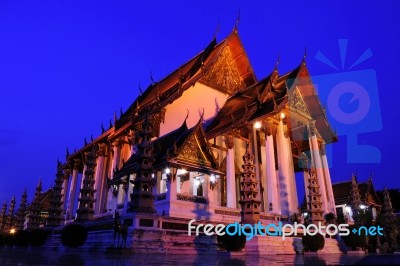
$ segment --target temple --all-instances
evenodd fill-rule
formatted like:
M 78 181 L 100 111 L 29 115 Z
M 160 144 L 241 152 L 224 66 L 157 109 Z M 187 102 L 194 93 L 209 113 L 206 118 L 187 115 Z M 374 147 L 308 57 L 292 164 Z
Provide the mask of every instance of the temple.
M 208 221 L 214 223 L 287 221 L 299 208 L 297 189 L 305 189 L 308 209 L 314 221 L 320 221 L 325 213 L 336 213 L 335 203 L 325 146 L 337 141 L 337 136 L 331 128 L 308 71 L 305 56 L 291 72 L 280 74 L 277 63 L 269 75 L 261 79 L 257 79 L 238 34 L 236 27 L 229 35 L 219 43 L 214 39 L 201 52 L 159 82 L 154 81 L 134 100 L 129 108 L 111 121 L 108 130 L 102 126 L 101 134 L 71 154 L 67 151 L 66 162 L 57 166 L 56 182 L 50 202 L 48 226 L 56 226 L 74 221 L 103 221 L 111 218 L 117 210 L 131 228 L 150 228 L 182 230 L 190 219 Z M 28 226 L 37 227 L 39 215 L 35 209 L 40 194 L 39 187 L 29 215 Z M 303 175 L 305 187 L 296 188 L 296 172 Z
M 114 213 L 118 209 L 121 215 L 138 211 L 152 213 L 165 217 L 189 219 L 194 218 L 215 221 L 235 221 L 240 218 L 241 206 L 244 202 L 241 181 L 243 158 L 246 152 L 252 155 L 254 166 L 254 178 L 250 182 L 254 189 L 252 196 L 254 211 L 260 219 L 284 219 L 298 210 L 298 204 L 295 172 L 304 172 L 305 190 L 308 198 L 309 169 L 313 169 L 320 195 L 318 204 L 324 214 L 336 211 L 328 165 L 324 146 L 338 140 L 330 127 L 313 85 L 304 58 L 294 70 L 281 75 L 276 67 L 268 77 L 257 80 L 236 29 L 229 36 L 218 44 L 215 39 L 200 53 L 159 82 L 153 82 L 136 98 L 127 111 L 116 117 L 108 130 L 103 129 L 102 134 L 66 158 L 62 198 L 66 220 L 81 219 L 94 219 Z M 93 214 L 83 216 L 82 208 Z M 301 166 L 304 159 L 309 162 L 305 168 Z M 88 153 L 95 157 L 88 160 Z

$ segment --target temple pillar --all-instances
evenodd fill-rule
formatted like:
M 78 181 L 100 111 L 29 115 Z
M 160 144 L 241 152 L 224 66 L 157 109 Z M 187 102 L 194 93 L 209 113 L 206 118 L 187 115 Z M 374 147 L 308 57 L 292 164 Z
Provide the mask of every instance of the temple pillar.
M 68 202 L 67 213 L 68 219 L 73 219 L 74 217 L 75 211 L 75 207 L 76 192 L 78 177 L 78 171 L 80 164 L 80 160 L 78 159 L 74 159 L 73 169 L 71 183 L 69 193 Z
M 278 125 L 277 132 L 277 142 L 278 164 L 278 171 L 279 181 L 281 206 L 281 210 L 282 214 L 289 215 L 297 211 L 297 205 L 294 205 L 297 200 L 297 193 L 293 193 L 293 186 L 292 182 L 295 182 L 293 165 L 292 158 L 292 154 L 290 142 L 288 140 L 289 138 L 287 133 L 283 122 L 284 117 L 281 113 L 281 118 Z
M 326 154 L 325 144 L 323 144 L 322 143 L 320 152 L 322 165 L 323 169 L 325 182 L 327 195 L 328 203 L 328 211 L 333 213 L 336 214 L 336 210 L 334 197 L 332 185 L 331 180 L 329 167 Z
M 309 139 L 312 158 L 312 164 L 314 169 L 315 167 L 318 182 L 319 186 L 319 193 L 321 194 L 322 206 L 322 210 L 326 213 L 324 214 L 329 213 L 328 208 L 328 202 L 327 198 L 326 187 L 324 178 L 324 174 L 322 165 L 320 153 L 318 142 L 316 134 L 315 121 L 310 121 L 309 126 L 309 132 L 310 130 Z
M 118 168 L 119 163 L 120 159 L 121 148 L 121 144 L 120 140 L 116 139 L 112 144 L 113 152 L 113 157 L 111 169 L 110 173 L 110 177 L 112 178 L 114 177 L 114 173 Z
M 225 136 L 225 144 L 227 149 L 226 164 L 226 183 L 227 203 L 227 207 L 232 208 L 236 208 L 236 201 L 235 174 L 234 148 L 234 140 L 233 136 L 229 135 Z
M 175 201 L 177 198 L 177 179 L 176 181 L 175 177 L 171 176 L 171 177 L 167 179 L 167 200 L 170 201 Z
M 71 171 L 68 169 L 64 169 L 63 182 L 62 199 L 63 205 L 63 209 L 64 213 L 66 213 L 68 205 L 68 187 Z
M 278 192 L 278 181 L 275 166 L 276 162 L 275 161 L 274 142 L 272 121 L 268 121 L 265 127 L 265 157 L 264 170 L 266 174 L 266 188 L 267 194 L 265 206 L 265 210 L 269 212 L 280 214 L 281 212 L 279 201 Z
M 104 144 L 99 144 L 99 148 L 97 152 L 97 158 L 95 174 L 95 198 L 96 200 L 94 206 L 94 214 L 100 214 L 101 212 L 101 206 L 103 191 L 105 179 L 104 176 L 104 166 L 106 149 L 106 145 Z

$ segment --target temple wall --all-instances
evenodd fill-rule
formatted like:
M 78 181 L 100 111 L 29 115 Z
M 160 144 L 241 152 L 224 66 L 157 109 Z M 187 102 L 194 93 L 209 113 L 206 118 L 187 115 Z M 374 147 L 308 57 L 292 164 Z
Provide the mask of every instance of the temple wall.
M 192 127 L 198 122 L 200 115 L 203 111 L 204 107 L 204 119 L 208 119 L 216 115 L 216 102 L 218 102 L 219 107 L 222 107 L 226 100 L 228 95 L 197 82 L 194 86 L 183 92 L 182 96 L 166 107 L 165 122 L 160 124 L 160 136 L 164 135 L 176 129 L 181 126 L 187 114 L 187 110 L 189 110 L 189 116 L 187 120 L 188 129 Z

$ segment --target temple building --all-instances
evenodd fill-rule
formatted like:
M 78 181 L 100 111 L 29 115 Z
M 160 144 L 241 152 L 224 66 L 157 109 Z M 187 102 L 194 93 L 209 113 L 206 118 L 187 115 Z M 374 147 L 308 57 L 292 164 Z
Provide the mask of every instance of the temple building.
M 373 220 L 375 221 L 382 208 L 381 200 L 379 199 L 378 195 L 375 190 L 373 183 L 372 177 L 369 178 L 367 182 L 358 182 L 357 175 L 353 174 L 351 180 L 349 181 L 340 182 L 333 184 L 333 189 L 337 215 L 343 215 L 346 222 L 350 223 L 354 223 L 354 216 L 355 212 L 364 211 L 369 211 L 371 214 Z
M 305 58 L 291 71 L 280 75 L 277 65 L 269 75 L 261 79 L 257 79 L 235 27 L 230 35 L 219 43 L 214 39 L 201 52 L 160 81 L 151 83 L 113 123 L 98 136 L 73 153 L 68 153 L 63 168 L 62 191 L 57 190 L 63 204 L 62 221 L 106 219 L 117 210 L 122 217 L 134 217 L 138 213 L 152 217 L 163 217 L 162 228 L 167 228 L 177 221 L 186 221 L 192 219 L 226 223 L 244 219 L 248 221 L 285 220 L 299 208 L 297 189 L 305 189 L 311 212 L 319 217 L 336 210 L 325 146 L 337 141 L 337 136 L 331 128 L 308 71 Z M 296 188 L 296 172 L 304 173 L 305 188 Z M 133 218 L 133 226 L 157 226 L 145 218 L 136 223 Z M 58 205 L 53 203 L 54 210 L 58 210 Z

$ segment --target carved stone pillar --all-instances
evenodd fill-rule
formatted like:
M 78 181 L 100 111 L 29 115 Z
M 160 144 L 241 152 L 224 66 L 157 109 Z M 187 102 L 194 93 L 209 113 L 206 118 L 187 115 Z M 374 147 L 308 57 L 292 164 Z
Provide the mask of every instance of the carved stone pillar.
M 237 200 L 236 201 L 235 174 L 234 149 L 234 140 L 233 136 L 229 135 L 228 135 L 226 136 L 225 137 L 225 144 L 227 149 L 226 166 L 226 177 L 227 207 L 232 208 L 236 208 L 236 204 Z

